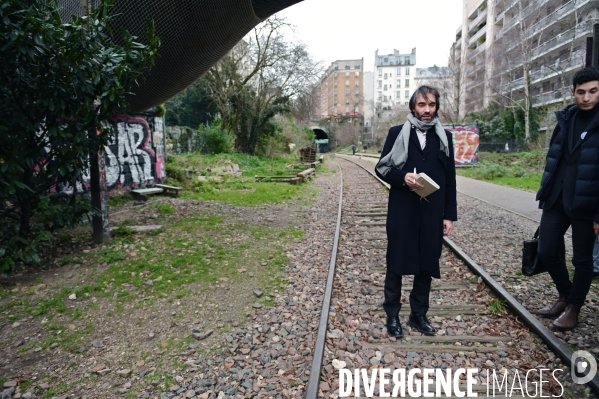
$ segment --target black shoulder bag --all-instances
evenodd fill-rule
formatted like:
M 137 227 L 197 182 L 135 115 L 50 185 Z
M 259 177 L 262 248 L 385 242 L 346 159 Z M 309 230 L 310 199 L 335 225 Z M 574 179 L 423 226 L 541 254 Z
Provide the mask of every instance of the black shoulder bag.
M 538 244 L 539 228 L 537 228 L 532 240 L 524 240 L 523 242 L 522 269 L 522 274 L 526 276 L 532 276 L 546 271 L 545 265 L 542 262 L 538 257 L 537 253 L 538 251 Z

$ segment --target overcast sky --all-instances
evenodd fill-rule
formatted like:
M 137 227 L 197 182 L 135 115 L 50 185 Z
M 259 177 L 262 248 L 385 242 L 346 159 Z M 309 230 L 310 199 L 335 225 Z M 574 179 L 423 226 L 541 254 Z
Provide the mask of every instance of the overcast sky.
M 297 38 L 308 45 L 311 53 L 316 60 L 323 60 L 326 66 L 338 59 L 364 58 L 364 71 L 374 71 L 374 51 L 379 48 L 379 54 L 391 54 L 394 48 L 403 53 L 409 53 L 414 46 L 417 50 L 417 67 L 439 66 L 447 65 L 450 48 L 455 39 L 456 31 L 461 24 L 463 4 L 463 0 L 305 0 L 278 13 L 296 26 L 295 34 Z

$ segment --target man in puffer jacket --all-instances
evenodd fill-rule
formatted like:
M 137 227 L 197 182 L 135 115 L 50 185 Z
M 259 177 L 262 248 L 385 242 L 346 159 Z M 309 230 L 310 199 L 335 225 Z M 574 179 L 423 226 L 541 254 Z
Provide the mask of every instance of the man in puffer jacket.
M 558 317 L 552 324 L 560 330 L 569 330 L 576 327 L 580 310 L 584 303 L 593 278 L 593 248 L 596 235 L 599 231 L 599 70 L 589 67 L 578 71 L 573 78 L 572 93 L 575 99 L 575 103 L 556 113 L 558 123 L 552 135 L 541 185 L 536 197 L 543 212 L 540 225 L 538 255 L 541 260 L 546 266 L 559 294 L 557 301 L 537 311 L 540 316 L 553 318 Z M 566 232 L 570 226 L 572 230 L 574 277 L 570 282 L 564 254 L 560 249 Z

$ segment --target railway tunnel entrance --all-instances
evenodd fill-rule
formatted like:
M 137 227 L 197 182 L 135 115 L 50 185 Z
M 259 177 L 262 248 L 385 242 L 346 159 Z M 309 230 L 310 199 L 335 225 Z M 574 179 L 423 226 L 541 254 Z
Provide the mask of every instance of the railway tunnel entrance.
M 318 146 L 318 148 L 319 152 L 323 153 L 330 152 L 331 148 L 330 147 L 328 134 L 323 129 L 319 128 L 312 128 L 316 136 L 316 140 L 315 141 Z

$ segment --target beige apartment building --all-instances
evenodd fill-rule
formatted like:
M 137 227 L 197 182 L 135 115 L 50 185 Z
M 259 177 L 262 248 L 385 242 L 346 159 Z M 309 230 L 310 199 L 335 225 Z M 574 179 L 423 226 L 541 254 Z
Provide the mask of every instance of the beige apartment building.
M 317 91 L 319 97 L 318 101 L 319 107 L 318 115 L 322 118 L 333 116 L 343 116 L 362 117 L 364 113 L 364 76 L 363 69 L 364 65 L 363 58 L 359 59 L 343 60 L 333 61 L 321 79 Z
M 533 107 L 552 105 L 558 107 L 571 101 L 569 90 L 572 75 L 586 64 L 587 39 L 593 35 L 593 25 L 599 22 L 599 0 L 464 0 L 463 22 L 456 32 L 456 40 L 452 48 L 458 78 L 455 83 L 460 89 L 460 115 L 479 111 L 497 99 L 507 103 L 528 98 Z M 524 84 L 527 76 L 530 83 L 529 89 Z

